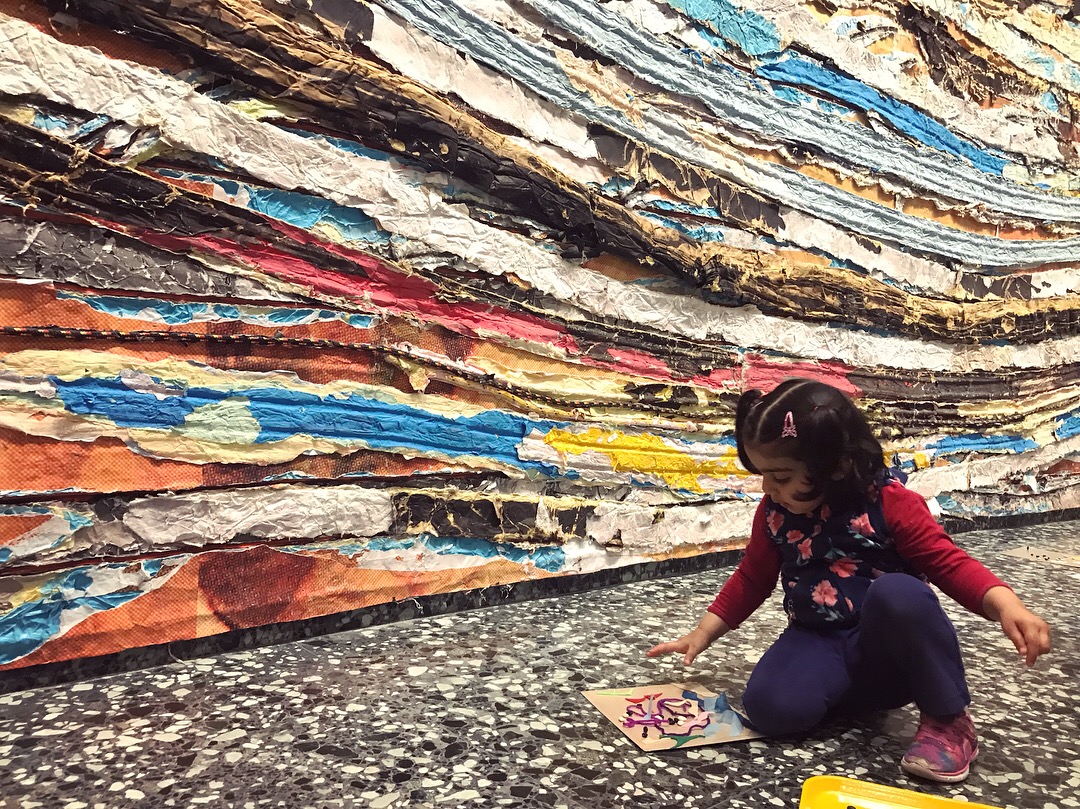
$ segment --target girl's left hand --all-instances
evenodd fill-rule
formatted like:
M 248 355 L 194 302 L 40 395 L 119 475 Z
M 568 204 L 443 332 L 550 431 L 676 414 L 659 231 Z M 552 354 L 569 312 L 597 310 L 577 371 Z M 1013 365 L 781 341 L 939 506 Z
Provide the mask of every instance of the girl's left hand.
M 1045 621 L 1030 611 L 1010 589 L 998 586 L 990 589 L 984 597 L 983 607 L 988 617 L 998 620 L 1004 633 L 1012 642 L 1029 667 L 1033 666 L 1038 657 L 1051 649 L 1050 629 Z

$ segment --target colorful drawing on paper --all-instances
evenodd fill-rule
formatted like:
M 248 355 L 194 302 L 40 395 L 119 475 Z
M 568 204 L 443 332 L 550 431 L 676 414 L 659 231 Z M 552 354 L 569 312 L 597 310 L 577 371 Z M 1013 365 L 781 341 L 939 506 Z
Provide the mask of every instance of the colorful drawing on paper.
M 583 695 L 606 717 L 640 748 L 647 751 L 654 751 L 728 743 L 758 738 L 762 735 L 749 727 L 744 717 L 730 707 L 725 694 L 718 694 L 697 683 L 675 683 L 624 689 L 584 691 Z

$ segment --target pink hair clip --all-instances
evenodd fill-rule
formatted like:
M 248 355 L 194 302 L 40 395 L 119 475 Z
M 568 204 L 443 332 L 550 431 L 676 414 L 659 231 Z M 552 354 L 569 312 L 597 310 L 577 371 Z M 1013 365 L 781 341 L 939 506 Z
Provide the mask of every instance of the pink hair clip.
M 797 433 L 792 412 L 788 410 L 785 415 L 783 429 L 780 437 L 788 437 L 795 438 L 797 437 Z

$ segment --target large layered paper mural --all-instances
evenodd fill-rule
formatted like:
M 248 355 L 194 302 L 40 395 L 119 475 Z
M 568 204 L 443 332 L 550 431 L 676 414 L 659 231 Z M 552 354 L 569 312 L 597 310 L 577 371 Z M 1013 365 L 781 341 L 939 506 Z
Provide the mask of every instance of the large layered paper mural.
M 869 410 L 913 485 L 945 514 L 962 518 L 1063 511 L 1080 505 L 1080 166 L 1080 31 L 1072 3 L 929 0 L 377 0 L 184 0 L 149 2 L 0 0 L 0 666 L 23 666 L 348 610 L 412 596 L 571 574 L 739 546 L 760 492 L 737 466 L 730 430 L 737 394 L 798 373 L 837 383 Z

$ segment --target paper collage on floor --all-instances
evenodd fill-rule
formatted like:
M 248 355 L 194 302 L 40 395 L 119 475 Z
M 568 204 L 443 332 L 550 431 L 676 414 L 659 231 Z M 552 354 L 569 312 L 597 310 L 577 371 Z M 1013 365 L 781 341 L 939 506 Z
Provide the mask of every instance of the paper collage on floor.
M 745 723 L 745 718 L 729 706 L 726 695 L 716 693 L 698 683 L 675 683 L 623 689 L 584 691 L 583 696 L 643 751 L 655 751 L 745 741 L 763 736 Z
M 970 522 L 1080 508 L 1080 204 L 1078 23 L 1069 3 L 680 0 L 386 0 L 137 4 L 100 0 L 63 4 L 0 0 L 0 668 L 57 661 L 340 612 L 411 597 L 599 571 L 741 547 L 761 489 L 738 465 L 732 435 L 733 407 L 740 392 L 801 374 L 834 383 L 854 397 L 879 427 L 890 456 L 937 512 Z

